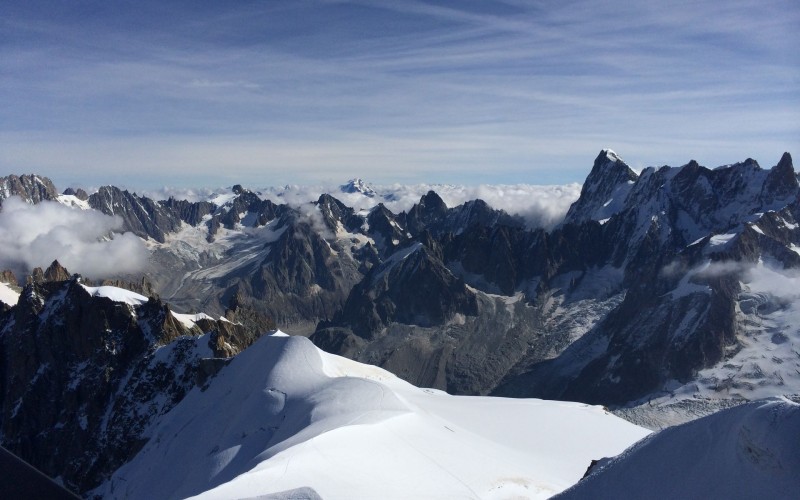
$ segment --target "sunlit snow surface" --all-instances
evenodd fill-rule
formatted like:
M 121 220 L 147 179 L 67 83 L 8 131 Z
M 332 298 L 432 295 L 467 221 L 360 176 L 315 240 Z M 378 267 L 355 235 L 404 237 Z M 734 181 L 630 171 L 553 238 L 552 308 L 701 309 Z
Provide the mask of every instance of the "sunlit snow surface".
M 678 396 L 693 394 L 714 398 L 735 397 L 751 400 L 773 396 L 777 394 L 800 394 L 800 275 L 797 271 L 778 269 L 762 262 L 746 267 L 743 271 L 742 291 L 739 296 L 737 315 L 740 328 L 738 334 L 739 344 L 725 362 L 699 372 L 695 382 L 673 392 Z
M 188 329 L 190 329 L 194 327 L 198 321 L 205 319 L 213 321 L 214 318 L 204 313 L 190 314 L 183 314 L 170 311 L 170 312 L 175 319 L 179 321 L 182 325 Z
M 62 194 L 57 196 L 57 201 L 62 204 L 70 207 L 77 208 L 84 210 L 88 210 L 92 208 L 87 200 L 82 200 L 75 196 L 71 195 Z
M 800 406 L 781 397 L 749 403 L 653 434 L 602 467 L 558 498 L 563 499 L 635 498 L 660 499 L 784 499 L 797 498 L 800 490 Z
M 457 397 L 433 390 L 416 388 L 383 370 L 322 352 L 303 337 L 265 336 L 224 367 L 204 392 L 196 389 L 148 431 L 150 439 L 138 455 L 114 474 L 113 478 L 94 492 L 108 498 L 246 498 L 306 488 L 326 499 L 347 498 L 545 498 L 574 484 L 584 473 L 592 459 L 616 455 L 649 432 L 608 414 L 603 408 L 574 403 L 478 397 Z
M 678 424 L 740 403 L 781 395 L 797 399 L 800 395 L 800 270 L 784 269 L 777 263 L 761 260 L 753 264 L 733 261 L 707 262 L 688 272 L 672 293 L 673 297 L 697 293 L 712 293 L 708 285 L 692 283 L 692 277 L 699 275 L 709 276 L 733 274 L 739 275 L 741 288 L 736 305 L 737 342 L 727 348 L 725 359 L 717 364 L 700 370 L 690 382 L 682 383 L 676 380 L 669 382 L 662 393 L 649 396 L 635 408 L 619 409 L 614 412 L 650 429 L 658 429 Z M 694 317 L 687 314 L 685 320 L 689 321 Z
M 148 302 L 148 298 L 144 296 L 128 290 L 116 287 L 110 286 L 90 287 L 85 285 L 81 285 L 92 297 L 104 297 L 116 302 L 120 302 L 135 306 L 141 305 Z
M 17 304 L 20 294 L 20 293 L 11 288 L 8 284 L 4 283 L 0 283 L 0 301 L 8 305 L 13 306 Z

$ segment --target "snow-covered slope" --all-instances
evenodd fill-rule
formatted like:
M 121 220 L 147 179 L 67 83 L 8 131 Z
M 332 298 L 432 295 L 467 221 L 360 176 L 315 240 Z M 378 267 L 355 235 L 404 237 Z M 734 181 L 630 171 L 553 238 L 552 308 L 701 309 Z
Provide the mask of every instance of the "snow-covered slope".
M 111 286 L 92 287 L 84 285 L 80 285 L 93 297 L 102 297 L 107 298 L 115 302 L 121 302 L 133 306 L 138 306 L 147 302 L 148 298 L 137 293 L 117 287 Z
M 90 210 L 91 208 L 87 200 L 83 200 L 74 195 L 62 194 L 57 196 L 57 201 L 62 204 L 70 207 L 77 208 L 83 210 Z
M 138 455 L 95 492 L 107 498 L 241 498 L 298 490 L 310 498 L 316 493 L 323 498 L 506 498 L 511 497 L 546 498 L 576 483 L 593 459 L 617 454 L 649 432 L 608 414 L 603 408 L 574 403 L 451 396 L 436 390 L 416 388 L 383 370 L 319 351 L 305 338 L 277 334 L 265 336 L 223 368 L 205 391 L 196 389 L 148 430 L 150 440 Z
M 0 301 L 10 306 L 12 306 L 16 304 L 19 298 L 20 294 L 12 288 L 9 284 L 0 282 Z
M 597 470 L 558 498 L 563 499 L 629 498 L 665 499 L 748 499 L 757 498 L 782 499 L 797 498 L 800 486 L 800 406 L 781 397 L 753 402 L 653 434 Z

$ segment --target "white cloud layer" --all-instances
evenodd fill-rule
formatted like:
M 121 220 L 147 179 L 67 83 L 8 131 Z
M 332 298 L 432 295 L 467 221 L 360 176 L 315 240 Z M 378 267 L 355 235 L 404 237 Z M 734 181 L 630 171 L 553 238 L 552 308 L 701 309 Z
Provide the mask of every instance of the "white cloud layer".
M 757 265 L 746 267 L 744 277 L 742 281 L 747 285 L 751 292 L 765 294 L 781 299 L 785 302 L 795 304 L 792 309 L 800 309 L 800 274 L 800 270 L 794 269 L 782 269 L 777 265 L 771 265 L 761 262 Z
M 117 217 L 111 217 L 93 210 L 80 210 L 67 207 L 56 202 L 44 202 L 34 205 L 28 204 L 15 196 L 4 200 L 0 213 L 0 269 L 10 269 L 20 276 L 36 267 L 46 268 L 53 260 L 57 260 L 71 272 L 79 273 L 88 277 L 101 278 L 136 272 L 144 268 L 148 260 L 148 252 L 142 240 L 131 233 L 113 233 L 123 222 Z
M 382 202 L 388 209 L 395 213 L 407 211 L 432 189 L 440 196 L 448 207 L 454 207 L 475 199 L 480 199 L 488 203 L 491 207 L 524 217 L 529 227 L 534 228 L 538 227 L 551 228 L 562 220 L 570 205 L 579 197 L 581 184 L 571 184 L 558 186 L 520 185 L 487 185 L 469 186 L 424 184 L 408 185 L 395 184 L 387 186 L 372 186 L 377 193 L 376 197 L 368 197 L 358 193 L 349 193 L 337 192 L 338 188 L 331 186 L 323 187 L 287 186 L 279 190 L 264 190 L 263 194 L 274 201 L 296 205 L 317 199 L 322 192 L 328 192 L 345 204 L 358 210 L 371 208 Z
M 436 191 L 448 207 L 454 207 L 471 200 L 481 199 L 493 207 L 524 218 L 530 228 L 551 228 L 562 221 L 569 207 L 580 195 L 581 185 L 577 183 L 562 185 L 533 185 L 527 184 L 466 186 L 438 184 L 423 184 L 407 185 L 399 184 L 370 186 L 377 196 L 369 197 L 362 194 L 341 192 L 339 185 L 331 183 L 326 185 L 292 185 L 254 189 L 260 196 L 279 204 L 287 204 L 298 207 L 317 200 L 322 193 L 329 193 L 346 205 L 357 210 L 369 209 L 381 202 L 394 213 L 406 212 L 430 190 Z M 144 194 L 155 199 L 166 199 L 170 196 L 191 201 L 210 200 L 217 194 L 230 192 L 230 188 L 210 189 L 190 189 L 164 188 L 157 191 L 149 191 Z

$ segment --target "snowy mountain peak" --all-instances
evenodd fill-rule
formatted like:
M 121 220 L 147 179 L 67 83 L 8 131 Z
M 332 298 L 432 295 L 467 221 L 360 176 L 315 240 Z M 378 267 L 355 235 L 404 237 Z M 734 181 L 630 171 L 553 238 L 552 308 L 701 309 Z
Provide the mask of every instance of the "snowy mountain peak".
M 594 162 L 592 170 L 586 180 L 586 184 L 595 184 L 593 185 L 633 181 L 637 180 L 638 176 L 622 159 L 618 154 L 613 151 L 608 149 L 604 149 L 599 153 Z
M 607 159 L 613 162 L 624 162 L 613 150 L 606 148 L 601 151 L 601 156 L 604 154 Z
M 366 182 L 359 178 L 354 178 L 349 181 L 345 184 L 341 185 L 340 188 L 341 192 L 353 194 L 358 193 L 371 198 L 377 195 L 376 191 Z
M 613 150 L 603 148 L 596 158 L 592 169 L 583 186 L 580 197 L 570 208 L 565 219 L 565 223 L 578 223 L 590 220 L 603 220 L 609 218 L 623 208 L 624 202 L 631 187 L 639 177 Z
M 92 493 L 108 498 L 245 498 L 382 498 L 390 491 L 393 498 L 498 498 L 500 493 L 511 497 L 548 498 L 578 480 L 593 458 L 616 454 L 649 432 L 608 414 L 603 408 L 579 404 L 533 400 L 491 400 L 480 397 L 455 397 L 439 391 L 416 388 L 383 370 L 322 352 L 304 337 L 266 334 L 222 368 L 205 390 L 194 389 L 168 413 L 154 418 L 148 440 L 139 453 Z

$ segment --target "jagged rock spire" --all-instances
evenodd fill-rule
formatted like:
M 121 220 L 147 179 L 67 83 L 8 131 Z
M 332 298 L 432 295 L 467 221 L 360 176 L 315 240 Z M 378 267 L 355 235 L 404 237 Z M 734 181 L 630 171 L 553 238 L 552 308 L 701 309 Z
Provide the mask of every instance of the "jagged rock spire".
M 410 232 L 415 235 L 421 232 L 429 225 L 435 221 L 445 216 L 447 212 L 447 206 L 439 195 L 432 190 L 420 198 L 419 203 L 414 205 L 409 211 L 407 215 L 407 225 Z
M 67 269 L 60 264 L 58 260 L 54 260 L 49 267 L 45 270 L 43 275 L 46 282 L 50 282 L 63 281 L 70 279 L 71 276 Z
M 600 220 L 608 218 L 621 208 L 632 184 L 637 180 L 638 176 L 615 152 L 609 149 L 602 149 L 596 158 L 592 169 L 583 186 L 580 197 L 570 208 L 565 219 L 565 223 L 580 223 L 589 220 Z
M 770 170 L 764 185 L 762 192 L 763 201 L 768 204 L 776 200 L 780 200 L 792 195 L 797 192 L 799 186 L 798 181 L 793 165 L 791 155 L 786 151 L 782 156 L 778 164 Z

